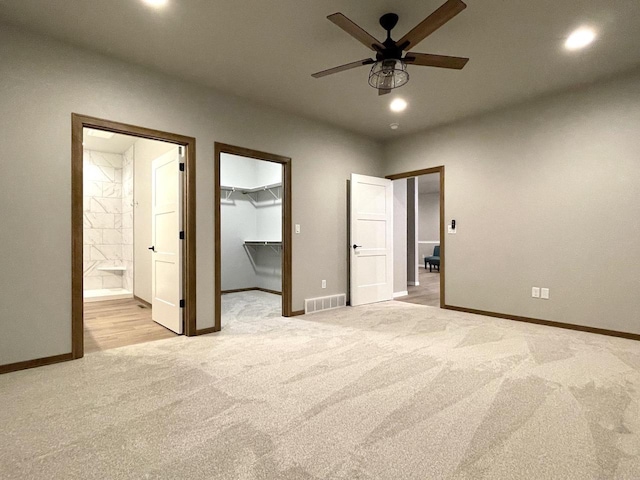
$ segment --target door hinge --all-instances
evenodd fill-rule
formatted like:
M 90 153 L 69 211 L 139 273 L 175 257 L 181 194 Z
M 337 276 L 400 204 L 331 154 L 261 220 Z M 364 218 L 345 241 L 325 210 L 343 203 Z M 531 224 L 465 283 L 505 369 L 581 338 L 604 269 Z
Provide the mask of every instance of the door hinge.
M 179 234 L 179 238 L 180 240 L 184 240 L 185 238 L 185 233 L 184 231 L 180 231 Z
M 179 170 L 183 172 L 185 171 L 185 163 L 180 163 L 179 166 Z
M 184 148 L 186 147 L 182 146 L 179 146 L 179 155 L 180 157 L 184 156 Z
M 180 308 L 185 308 L 185 301 L 186 300 L 182 299 L 180 301 Z

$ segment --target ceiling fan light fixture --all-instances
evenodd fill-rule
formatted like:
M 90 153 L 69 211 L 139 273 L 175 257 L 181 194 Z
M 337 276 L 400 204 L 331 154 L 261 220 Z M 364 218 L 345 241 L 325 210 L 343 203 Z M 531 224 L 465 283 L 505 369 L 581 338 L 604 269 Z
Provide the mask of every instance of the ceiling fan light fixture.
M 368 82 L 373 88 L 386 90 L 400 87 L 406 84 L 409 80 L 409 76 L 406 63 L 398 59 L 388 59 L 376 62 L 371 69 Z
M 396 98 L 391 102 L 389 107 L 391 111 L 399 113 L 399 112 L 403 112 L 407 107 L 407 103 L 404 99 L 400 98 Z

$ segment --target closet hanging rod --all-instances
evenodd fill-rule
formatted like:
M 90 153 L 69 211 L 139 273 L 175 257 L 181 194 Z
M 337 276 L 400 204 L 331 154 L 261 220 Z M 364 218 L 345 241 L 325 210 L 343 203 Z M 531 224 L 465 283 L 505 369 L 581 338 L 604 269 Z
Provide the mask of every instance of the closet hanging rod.
M 256 187 L 248 189 L 243 189 L 241 190 L 243 194 L 253 193 L 263 191 L 271 190 L 277 188 L 282 187 L 282 183 L 280 182 L 278 183 L 277 183 L 266 185 Z

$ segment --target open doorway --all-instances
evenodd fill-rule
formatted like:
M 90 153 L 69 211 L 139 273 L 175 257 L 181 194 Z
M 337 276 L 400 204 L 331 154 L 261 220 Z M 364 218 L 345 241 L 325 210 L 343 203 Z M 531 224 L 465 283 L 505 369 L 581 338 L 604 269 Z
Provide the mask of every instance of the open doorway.
M 193 176 L 195 139 L 193 139 L 92 118 L 73 115 L 73 212 L 73 342 L 74 358 L 96 351 L 171 337 L 182 334 L 195 335 L 195 229 L 193 214 L 195 203 Z
M 444 304 L 444 166 L 390 176 L 386 178 L 393 180 L 394 202 L 394 300 L 421 305 L 440 307 Z
M 215 147 L 215 204 L 216 293 L 215 330 L 245 317 L 256 318 L 275 316 L 291 316 L 291 184 L 290 159 L 257 151 L 217 143 Z

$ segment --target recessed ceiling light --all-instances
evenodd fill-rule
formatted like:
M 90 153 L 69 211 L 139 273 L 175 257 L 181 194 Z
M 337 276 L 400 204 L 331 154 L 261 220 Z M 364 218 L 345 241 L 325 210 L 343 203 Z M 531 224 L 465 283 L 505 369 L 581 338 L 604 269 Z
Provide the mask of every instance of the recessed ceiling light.
M 151 6 L 156 7 L 161 7 L 165 6 L 168 2 L 168 0 L 143 0 L 143 2 Z
M 567 39 L 565 43 L 565 48 L 569 50 L 576 50 L 581 49 L 587 46 L 593 42 L 596 37 L 596 33 L 593 29 L 586 27 L 581 27 L 573 32 Z
M 399 128 L 399 124 L 397 123 L 392 123 L 391 122 L 390 127 L 393 130 L 397 130 Z
M 395 112 L 400 112 L 404 111 L 407 107 L 407 102 L 404 100 L 400 98 L 395 98 L 390 104 L 390 109 Z

